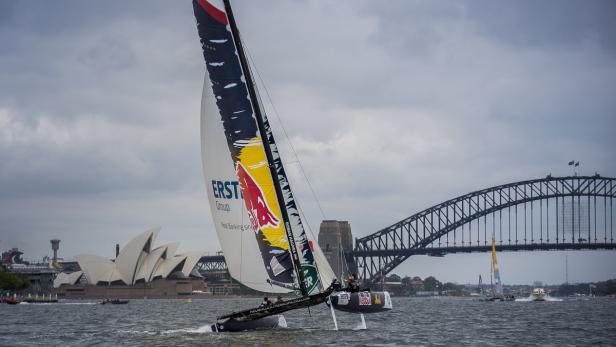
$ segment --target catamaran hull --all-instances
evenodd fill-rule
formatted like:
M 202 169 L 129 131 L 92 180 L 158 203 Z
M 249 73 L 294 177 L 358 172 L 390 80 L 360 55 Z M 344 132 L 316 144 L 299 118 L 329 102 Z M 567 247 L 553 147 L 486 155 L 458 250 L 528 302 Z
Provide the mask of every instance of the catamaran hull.
M 331 296 L 330 295 L 331 303 L 335 309 L 346 312 L 355 313 L 376 313 L 392 310 L 392 304 L 390 296 L 387 291 L 377 292 L 359 291 L 361 292 L 339 292 Z
M 266 330 L 280 328 L 287 328 L 286 321 L 283 315 L 272 315 L 274 316 L 269 316 L 258 319 L 247 321 L 238 321 L 234 319 L 228 319 L 228 321 L 216 323 L 211 326 L 212 331 L 217 332 L 237 332 L 255 330 Z

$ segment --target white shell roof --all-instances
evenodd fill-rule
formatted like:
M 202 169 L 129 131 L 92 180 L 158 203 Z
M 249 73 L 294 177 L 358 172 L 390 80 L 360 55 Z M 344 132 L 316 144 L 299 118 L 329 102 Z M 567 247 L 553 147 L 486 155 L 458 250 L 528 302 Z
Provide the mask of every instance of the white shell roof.
M 182 273 L 185 277 L 189 277 L 192 271 L 193 270 L 200 259 L 204 254 L 203 252 L 189 252 L 185 254 L 186 256 L 186 260 L 182 269 Z
M 110 271 L 116 267 L 116 264 L 112 261 L 106 258 L 94 255 L 79 255 L 75 257 L 81 269 L 86 275 L 89 284 L 96 284 L 99 282 L 106 282 L 120 280 L 124 281 L 124 283 L 128 283 L 125 279 L 120 276 L 115 276 Z
M 175 254 L 178 248 L 180 243 L 178 242 L 176 242 L 163 245 L 167 247 L 167 251 L 165 257 L 167 259 L 171 258 L 176 255 Z
M 143 261 L 147 258 L 147 254 L 150 253 L 152 246 L 161 228 L 155 228 L 146 231 L 140 234 L 127 243 L 121 250 L 115 261 L 116 267 L 124 279 L 126 279 L 125 283 L 133 283 L 138 270 L 140 266 L 139 261 Z M 144 251 L 146 254 L 142 254 Z
M 186 259 L 186 255 L 179 255 L 165 260 L 158 268 L 156 272 L 152 277 L 152 279 L 157 277 L 160 276 L 163 278 L 167 278 L 174 269 L 179 264 L 184 260 Z
M 59 273 L 56 277 L 53 282 L 53 288 L 57 288 L 64 284 L 72 285 L 76 283 L 80 278 L 83 274 L 83 271 L 75 271 L 77 272 L 69 273 Z
M 115 282 L 120 281 L 124 282 L 126 285 L 127 281 L 122 277 L 122 275 L 120 272 L 117 267 L 112 267 L 106 271 L 100 278 L 98 278 L 97 284 L 101 282 L 107 283 L 111 283 Z
M 148 254 L 140 265 L 140 267 L 135 278 L 135 283 L 139 280 L 144 280 L 149 283 L 151 275 L 155 269 L 161 262 L 159 261 L 168 248 L 164 245 L 163 247 L 159 247 L 153 250 Z
M 157 277 L 167 278 L 178 265 L 185 261 L 180 270 L 184 276 L 189 277 L 204 252 L 190 252 L 186 254 L 175 255 L 180 242 L 170 243 L 154 248 L 153 244 L 161 228 L 155 228 L 146 231 L 136 236 L 123 247 L 115 261 L 95 255 L 80 255 L 75 257 L 82 271 L 69 274 L 63 273 L 59 274 L 54 282 L 54 286 L 65 284 L 75 284 L 83 273 L 86 276 L 89 284 L 95 285 L 101 282 L 115 282 L 120 281 L 126 284 L 133 284 L 138 280 L 149 282 Z

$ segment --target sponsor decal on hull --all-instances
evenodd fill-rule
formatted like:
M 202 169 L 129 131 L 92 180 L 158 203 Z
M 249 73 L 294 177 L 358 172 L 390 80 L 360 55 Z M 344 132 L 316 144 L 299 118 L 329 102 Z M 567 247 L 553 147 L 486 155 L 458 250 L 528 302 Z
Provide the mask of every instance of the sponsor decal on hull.
M 379 294 L 375 294 L 374 300 L 374 304 L 376 305 L 380 305 L 382 303 L 381 298 Z
M 365 306 L 367 305 L 371 305 L 372 303 L 371 298 L 371 294 L 368 292 L 360 292 L 358 293 L 359 299 L 359 305 Z

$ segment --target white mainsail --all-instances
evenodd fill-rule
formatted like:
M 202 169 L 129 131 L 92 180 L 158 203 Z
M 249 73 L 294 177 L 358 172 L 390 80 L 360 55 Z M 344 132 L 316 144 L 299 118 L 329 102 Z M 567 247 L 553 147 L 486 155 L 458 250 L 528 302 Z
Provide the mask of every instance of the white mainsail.
M 214 223 L 230 274 L 234 279 L 251 288 L 260 291 L 274 293 L 285 293 L 291 290 L 268 283 L 268 277 L 248 214 L 240 194 L 233 162 L 228 153 L 227 144 L 213 93 L 209 75 L 205 74 L 202 98 L 201 113 L 201 145 L 203 170 L 210 207 Z M 228 193 L 222 196 L 215 191 L 212 185 L 216 185 L 220 182 L 223 186 L 223 192 Z

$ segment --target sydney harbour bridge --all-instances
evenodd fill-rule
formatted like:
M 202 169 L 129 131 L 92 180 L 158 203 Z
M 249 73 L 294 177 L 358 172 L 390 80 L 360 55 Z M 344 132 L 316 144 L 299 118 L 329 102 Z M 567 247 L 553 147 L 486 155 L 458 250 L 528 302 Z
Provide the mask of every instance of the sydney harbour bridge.
M 492 240 L 494 236 L 497 251 L 606 250 L 616 250 L 614 223 L 615 208 L 613 202 L 616 195 L 616 178 L 603 177 L 597 174 L 593 176 L 547 177 L 496 186 L 472 192 L 446 201 L 428 208 L 394 224 L 367 236 L 355 239 L 354 250 L 345 254 L 350 268 L 367 284 L 376 283 L 412 255 L 444 256 L 451 253 L 490 252 Z M 201 269 L 224 270 L 224 257 L 220 255 L 201 258 Z

